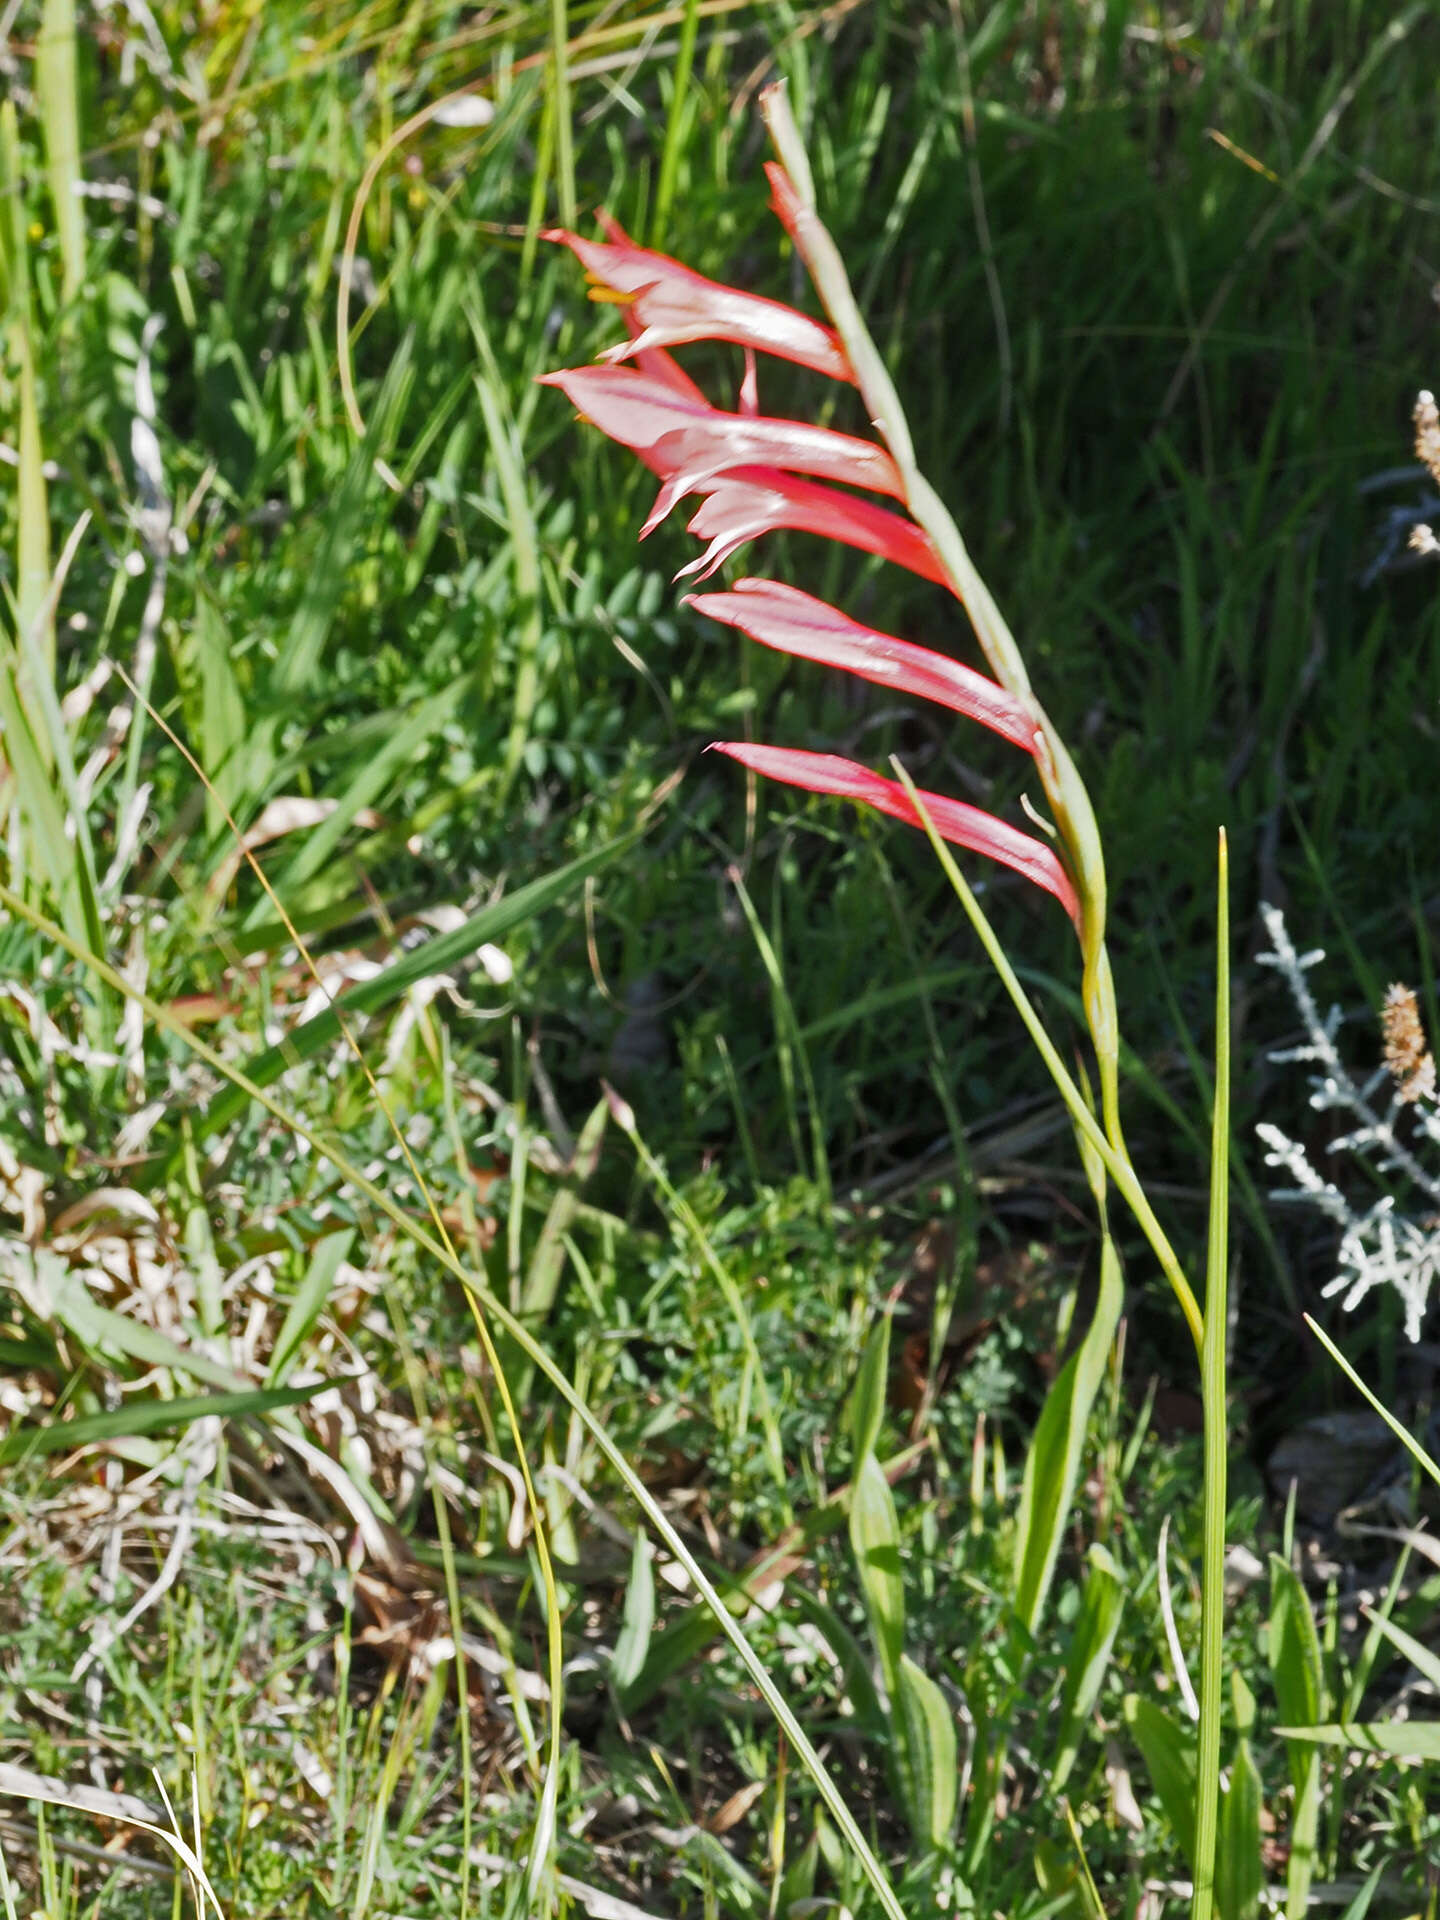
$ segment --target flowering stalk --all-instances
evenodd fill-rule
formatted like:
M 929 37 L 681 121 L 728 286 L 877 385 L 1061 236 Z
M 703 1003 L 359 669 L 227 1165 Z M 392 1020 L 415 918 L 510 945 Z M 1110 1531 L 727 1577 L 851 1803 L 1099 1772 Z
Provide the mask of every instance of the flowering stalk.
M 739 628 L 760 643 L 933 702 L 978 723 L 1033 760 L 1053 819 L 1053 845 L 975 807 L 916 788 L 902 768 L 898 782 L 837 756 L 768 745 L 721 743 L 717 749 L 752 770 L 806 790 L 849 798 L 925 830 L 1071 1113 L 1101 1211 L 1106 1260 L 1116 1262 L 1104 1218 L 1104 1179 L 1112 1177 L 1162 1266 L 1200 1355 L 1206 1424 L 1200 1759 L 1197 1772 L 1193 1920 L 1210 1920 L 1213 1904 L 1218 1772 L 1226 1429 L 1224 1331 L 1226 1118 L 1223 1061 L 1228 982 L 1222 955 L 1211 1235 L 1205 1315 L 1149 1202 L 1127 1151 L 1119 1113 L 1117 1009 L 1106 943 L 1106 876 L 1094 810 L 1074 762 L 1032 689 L 1021 652 L 950 514 L 919 470 L 898 394 L 858 310 L 840 252 L 818 217 L 808 161 L 781 84 L 762 93 L 762 107 L 779 159 L 766 165 L 775 209 L 814 282 L 830 324 L 716 283 L 632 242 L 607 218 L 604 242 L 556 231 L 587 268 L 593 297 L 619 306 L 629 335 L 595 366 L 545 375 L 599 428 L 635 452 L 662 483 L 642 538 L 686 495 L 702 496 L 687 530 L 709 544 L 681 573 L 707 577 L 746 541 L 780 529 L 812 532 L 870 552 L 951 591 L 967 610 L 990 676 L 861 623 L 792 587 L 754 577 L 689 599 L 698 612 Z M 947 847 L 978 852 L 1029 880 L 1063 907 L 1077 931 L 1083 967 L 1083 1003 L 1099 1076 L 1099 1116 L 1069 1074 Z M 754 355 L 761 351 L 857 388 L 880 443 L 759 412 Z M 670 348 L 712 338 L 742 346 L 747 368 L 735 412 L 713 407 L 673 359 Z M 1004 1727 L 995 1736 L 989 1765 L 1004 1770 Z M 1045 1572 L 1030 1598 L 1032 1615 L 1042 1600 Z
M 828 313 L 829 326 L 769 299 L 728 288 L 634 242 L 606 215 L 604 241 L 555 230 L 546 237 L 570 247 L 587 271 L 592 297 L 620 308 L 630 337 L 605 352 L 601 364 L 546 374 L 600 430 L 635 451 L 662 483 L 641 535 L 645 537 L 686 494 L 702 496 L 687 529 L 709 544 L 681 573 L 708 577 L 742 544 L 778 529 L 812 532 L 870 552 L 949 589 L 965 606 L 993 679 L 909 643 L 861 627 L 839 611 L 779 583 L 745 578 L 729 592 L 694 596 L 692 605 L 765 643 L 931 700 L 976 721 L 1031 756 L 1050 807 L 1058 848 L 960 803 L 931 795 L 926 802 L 940 835 L 1028 877 L 1065 906 L 1081 943 L 1085 1013 L 1098 1068 L 1101 1123 L 1112 1154 L 1128 1160 L 1118 1107 L 1119 1037 L 1112 976 L 1105 940 L 1106 878 L 1093 808 L 1069 753 L 1032 689 L 1020 650 L 949 513 L 921 474 L 896 390 L 860 315 L 840 253 L 816 213 L 808 162 L 781 85 L 762 94 L 762 106 L 780 160 L 766 165 L 775 210 L 800 253 Z M 882 444 L 806 423 L 759 414 L 753 356 L 759 350 L 857 387 Z M 914 808 L 893 782 L 834 756 L 734 745 L 723 749 L 752 769 L 809 790 L 843 795 L 918 825 Z M 747 373 L 736 412 L 713 406 L 672 358 L 669 348 L 707 339 L 738 343 L 747 353 Z M 1202 1317 L 1174 1254 L 1152 1214 L 1144 1226 L 1200 1347 Z M 903 514 L 847 489 L 857 489 L 903 505 Z

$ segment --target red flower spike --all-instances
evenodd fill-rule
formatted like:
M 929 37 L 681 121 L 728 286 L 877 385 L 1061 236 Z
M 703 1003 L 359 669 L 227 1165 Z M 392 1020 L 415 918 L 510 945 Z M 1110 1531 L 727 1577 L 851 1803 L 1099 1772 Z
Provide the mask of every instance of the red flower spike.
M 680 570 L 677 579 L 693 575 L 707 579 L 739 546 L 763 533 L 783 529 L 811 532 L 883 557 L 939 585 L 948 586 L 948 578 L 926 535 L 908 519 L 843 492 L 764 467 L 742 467 L 704 485 L 708 496 L 688 525 L 687 531 L 710 542 L 707 552 Z
M 671 384 L 627 367 L 588 366 L 541 375 L 541 383 L 561 387 L 578 411 L 618 443 L 655 456 L 652 466 L 663 460 L 668 481 L 643 532 L 650 532 L 680 498 L 730 469 L 754 464 L 808 473 L 901 498 L 904 485 L 891 457 L 875 443 L 797 421 L 732 413 L 690 401 Z
M 665 255 L 638 246 L 613 221 L 602 215 L 609 241 L 591 241 L 565 230 L 551 230 L 542 237 L 569 246 L 598 286 L 628 300 L 641 325 L 637 336 L 606 351 L 605 359 L 622 362 L 645 350 L 716 339 L 760 350 L 846 382 L 854 378 L 834 330 L 781 303 L 713 282 Z
M 793 587 L 762 579 L 744 578 L 731 591 L 687 596 L 687 603 L 706 616 L 737 627 L 758 642 L 783 652 L 847 671 L 885 687 L 920 697 L 976 720 L 1033 755 L 1036 723 L 1023 704 L 987 677 L 947 657 L 857 623 L 837 609 Z
M 1078 929 L 1081 908 L 1075 890 L 1059 859 L 1049 847 L 981 810 L 943 796 L 923 791 L 919 795 L 939 836 L 947 841 L 982 854 L 1014 870 L 1058 899 Z M 732 743 L 715 743 L 713 748 L 758 772 L 807 791 L 850 798 L 915 827 L 924 824 L 903 786 L 839 756 L 796 750 Z

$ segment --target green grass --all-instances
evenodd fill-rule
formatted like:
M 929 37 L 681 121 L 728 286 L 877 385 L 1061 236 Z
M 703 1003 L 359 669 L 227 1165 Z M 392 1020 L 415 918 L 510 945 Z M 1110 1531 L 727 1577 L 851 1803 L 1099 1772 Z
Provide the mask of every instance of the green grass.
M 1228 8 L 1213 34 L 1150 8 L 733 5 L 304 8 L 154 10 L 165 59 L 129 15 L 78 11 L 80 173 L 121 193 L 56 210 L 66 131 L 41 139 L 38 97 L 68 84 L 36 4 L 19 15 L 15 148 L 4 153 L 4 499 L 5 883 L 109 958 L 425 1225 L 429 1194 L 463 1261 L 551 1354 L 717 1582 L 889 1870 L 905 1913 L 1084 1914 L 1089 1894 L 1052 1766 L 1114 1574 L 1126 1601 L 1061 1785 L 1107 1913 L 1174 1910 L 1189 1868 L 1164 1765 L 1186 1760 L 1155 1554 L 1168 1515 L 1174 1629 L 1193 1660 L 1199 1643 L 1200 1450 L 1174 1417 L 1189 1382 L 1186 1329 L 1127 1222 L 1125 1334 L 1097 1394 L 1047 1611 L 1021 1636 L 1008 1603 L 1025 1464 L 1047 1386 L 1091 1315 L 1100 1261 L 1065 1123 L 920 838 L 764 788 L 751 829 L 742 779 L 701 746 L 740 733 L 872 759 L 900 750 L 920 783 L 1016 810 L 1002 757 L 693 618 L 668 582 L 690 547 L 673 526 L 636 548 L 646 481 L 532 377 L 599 351 L 617 327 L 536 233 L 574 198 L 715 276 L 802 298 L 763 198 L 756 82 L 787 74 L 825 208 L 915 427 L 920 464 L 951 505 L 1092 788 L 1109 851 L 1131 1135 L 1193 1274 L 1205 1244 L 1216 827 L 1228 828 L 1235 946 L 1233 1140 L 1259 1183 L 1249 1126 L 1297 1096 L 1264 1050 L 1288 1036 L 1284 997 L 1249 965 L 1257 900 L 1284 897 L 1295 938 L 1345 955 L 1323 988 L 1355 1006 L 1391 977 L 1428 978 L 1440 904 L 1434 798 L 1440 638 L 1433 581 L 1397 568 L 1362 586 L 1389 493 L 1358 484 L 1405 459 L 1413 391 L 1433 381 L 1434 19 L 1361 1 Z M 12 915 L 0 920 L 0 1211 L 7 1464 L 0 1485 L 0 1761 L 159 1802 L 156 1769 L 228 1915 L 531 1914 L 606 1890 L 657 1916 L 882 1910 L 742 1665 L 670 1551 L 637 1552 L 638 1511 L 593 1437 L 513 1342 L 500 1341 L 533 1493 L 462 1288 L 326 1160 Z M 1226 1765 L 1247 1741 L 1264 1795 L 1266 1884 L 1285 1899 L 1294 1804 L 1315 1769 L 1313 1893 L 1376 1915 L 1433 1914 L 1440 1852 L 1432 1769 L 1327 1751 L 1313 1764 L 1275 1726 L 1386 1712 L 1406 1667 L 1353 1606 L 1396 1574 L 1393 1543 L 1355 1536 L 1303 1558 L 1322 1667 L 1310 1704 L 1302 1588 L 1266 1571 L 1233 1596 L 1225 1655 L 1259 1703 L 1227 1702 Z M 1240 1176 L 1230 1541 L 1291 1551 L 1260 1466 L 1275 1439 L 1348 1392 L 1307 1338 L 1331 1250 L 1265 1213 Z M 963 1787 L 955 1843 L 919 1848 L 905 1737 L 885 1715 L 842 1491 L 869 1454 L 897 1465 L 892 1508 L 907 1650 L 953 1710 Z M 19 1912 L 150 1914 L 190 1901 L 160 1845 L 89 1814 L 6 1800 L 0 1834 Z M 884 627 L 969 656 L 963 622 L 910 579 L 794 539 L 764 560 Z M 364 171 L 407 117 L 478 75 L 497 112 L 485 127 L 428 124 L 376 172 L 350 275 L 358 439 L 347 422 L 334 331 L 347 224 Z M 1062 935 L 1013 885 L 986 874 L 985 902 L 1062 1038 L 1080 1034 Z M 175 519 L 146 706 L 132 694 L 157 544 L 131 456 L 137 366 L 149 358 L 162 481 Z M 144 1430 L 160 1400 L 325 1381 L 323 1398 L 230 1422 Z M 1323 1306 L 1323 1323 L 1409 1413 L 1397 1321 Z M 889 1393 L 859 1454 L 845 1415 L 877 1313 L 896 1296 Z M 88 513 L 54 612 L 56 702 L 35 681 L 35 587 Z M 313 993 L 296 928 L 319 966 L 364 975 L 353 1054 Z M 1433 1639 L 1434 1569 L 1417 1556 L 1397 1571 L 1395 1626 Z M 76 1662 L 159 1578 L 179 1527 L 182 1563 L 146 1613 L 77 1680 Z M 557 1754 L 542 1689 L 553 1620 L 568 1666 Z M 75 1458 L 56 1423 L 110 1418 L 133 1431 Z M 766 366 L 766 409 L 811 407 L 810 376 Z M 466 917 L 441 956 L 405 961 L 438 906 Z M 638 1132 L 595 1118 L 602 1076 L 621 1085 Z M 728 386 L 739 363 L 701 348 L 686 362 Z M 549 1604 L 532 1519 L 538 1499 L 556 1571 Z M 482 940 L 504 948 L 512 978 L 474 966 Z M 238 854 L 250 834 L 275 899 Z M 550 1845 L 531 1844 L 548 1781 Z

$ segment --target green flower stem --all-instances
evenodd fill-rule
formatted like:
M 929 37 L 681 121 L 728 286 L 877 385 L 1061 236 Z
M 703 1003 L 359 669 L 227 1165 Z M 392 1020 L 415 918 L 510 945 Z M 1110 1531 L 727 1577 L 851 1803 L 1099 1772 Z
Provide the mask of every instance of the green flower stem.
M 1227 1334 L 1230 1037 L 1228 846 L 1222 829 L 1218 849 L 1216 1025 L 1215 1089 L 1212 1122 L 1211 1186 L 1201 1370 L 1203 1413 L 1203 1513 L 1200 1708 L 1197 1754 L 1193 1920 L 1212 1920 L 1218 1826 L 1223 1666 L 1224 1567 L 1228 1461 Z

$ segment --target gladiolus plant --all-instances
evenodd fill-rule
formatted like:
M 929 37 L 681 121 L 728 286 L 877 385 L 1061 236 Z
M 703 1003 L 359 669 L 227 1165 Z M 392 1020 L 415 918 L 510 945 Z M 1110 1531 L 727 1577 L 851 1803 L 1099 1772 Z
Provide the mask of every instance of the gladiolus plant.
M 893 779 L 840 757 L 777 745 L 717 743 L 717 750 L 767 778 L 863 804 L 926 832 L 1069 1108 L 1102 1220 L 1102 1298 L 1118 1315 L 1119 1269 L 1104 1210 L 1108 1178 L 1127 1202 L 1170 1283 L 1199 1351 L 1206 1410 L 1205 1524 L 1200 1704 L 1193 1862 L 1195 1920 L 1209 1920 L 1214 1899 L 1219 1770 L 1220 1656 L 1226 1449 L 1224 1360 L 1227 980 L 1222 842 L 1211 1241 L 1204 1314 L 1129 1159 L 1120 1117 L 1118 1020 L 1106 943 L 1106 877 L 1099 834 L 1086 790 L 1067 749 L 1032 688 L 1021 653 L 951 517 L 919 471 L 896 389 L 860 317 L 839 250 L 818 216 L 809 165 L 781 86 L 761 98 L 778 159 L 766 166 L 774 209 L 809 273 L 827 321 L 711 281 L 632 241 L 607 217 L 602 241 L 556 231 L 587 271 L 593 298 L 617 305 L 628 334 L 598 364 L 547 374 L 586 419 L 639 456 L 661 483 L 642 537 L 687 496 L 700 497 L 687 530 L 708 544 L 681 573 L 710 577 L 741 545 L 781 529 L 819 534 L 904 567 L 954 596 L 965 609 L 989 671 L 984 674 L 928 649 L 873 629 L 792 586 L 755 576 L 689 598 L 694 609 L 768 646 L 949 709 L 1029 757 L 1051 817 L 1045 839 L 957 799 L 918 790 L 898 765 Z M 1030 881 L 1065 910 L 1078 937 L 1082 992 L 1099 1098 L 1093 1111 L 1087 1086 L 1068 1071 L 953 859 L 950 845 L 1000 864 Z M 876 437 L 865 438 L 759 412 L 755 355 L 775 356 L 857 389 Z M 1032 1635 L 1048 1588 L 1079 1457 L 1071 1448 L 1059 1496 L 1027 1481 L 1022 1503 L 1013 1609 L 1018 1626 Z M 734 410 L 713 406 L 670 353 L 698 340 L 730 342 L 745 350 L 746 370 Z M 920 1685 L 892 1649 L 885 1682 L 893 1693 Z M 1002 1728 L 984 1760 L 998 1781 L 1006 1759 Z M 1083 1368 L 1066 1385 L 1072 1405 L 1084 1401 Z

